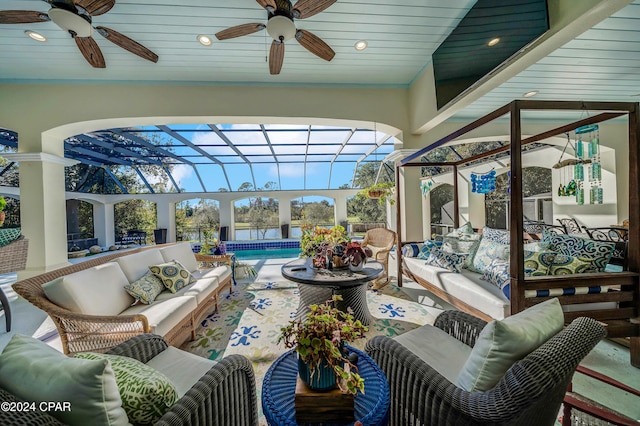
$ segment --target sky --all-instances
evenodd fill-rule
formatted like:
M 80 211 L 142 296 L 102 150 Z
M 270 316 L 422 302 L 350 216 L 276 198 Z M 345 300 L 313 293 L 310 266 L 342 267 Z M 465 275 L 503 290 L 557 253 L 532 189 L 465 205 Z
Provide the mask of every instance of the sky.
M 337 188 L 344 184 L 351 184 L 356 161 L 369 153 L 365 161 L 380 161 L 393 150 L 394 138 L 388 138 L 383 132 L 376 132 L 377 143 L 384 141 L 378 149 L 374 150 L 374 132 L 366 129 L 356 130 L 343 147 L 343 143 L 351 133 L 351 129 L 342 127 L 312 126 L 312 133 L 307 132 L 308 126 L 292 125 L 265 125 L 266 133 L 271 143 L 271 149 L 257 124 L 246 125 L 226 124 L 217 126 L 226 138 L 233 143 L 238 152 L 228 145 L 219 135 L 206 125 L 171 125 L 167 126 L 225 164 L 226 177 L 218 164 L 202 155 L 187 158 L 197 163 L 196 167 L 208 192 L 214 192 L 221 188 L 236 190 L 245 182 L 253 182 L 251 172 L 252 168 L 256 186 L 260 188 L 269 182 L 275 182 L 281 190 Z M 203 189 L 193 168 L 187 164 L 174 165 L 172 174 L 179 186 L 189 192 L 199 192 Z M 175 139 L 170 138 L 175 153 L 179 155 L 195 155 L 195 151 Z M 245 155 L 252 165 L 250 169 L 240 156 Z M 305 154 L 314 161 L 304 164 Z M 280 164 L 274 163 L 273 152 L 278 157 Z M 332 164 L 337 152 L 341 153 Z M 152 126 L 144 129 L 157 129 Z

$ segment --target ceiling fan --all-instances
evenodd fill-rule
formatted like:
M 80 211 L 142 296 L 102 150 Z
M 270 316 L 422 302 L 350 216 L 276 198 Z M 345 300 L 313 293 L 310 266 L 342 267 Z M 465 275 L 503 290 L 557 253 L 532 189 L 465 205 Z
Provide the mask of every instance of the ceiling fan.
M 96 42 L 92 37 L 94 29 L 108 40 L 126 50 L 154 63 L 158 61 L 158 56 L 150 50 L 128 37 L 109 28 L 100 26 L 92 27 L 92 17 L 107 13 L 115 4 L 115 0 L 42 0 L 51 5 L 51 9 L 47 12 L 16 10 L 0 11 L 0 24 L 15 24 L 32 23 L 52 21 L 72 36 L 85 59 L 95 68 L 105 68 L 106 64 L 101 51 Z
M 318 37 L 309 31 L 297 29 L 294 23 L 294 19 L 304 19 L 323 11 L 338 0 L 297 0 L 294 5 L 290 0 L 256 0 L 268 13 L 268 21 L 266 25 L 262 23 L 247 23 L 225 29 L 215 34 L 217 39 L 224 40 L 254 33 L 265 29 L 273 39 L 270 50 L 269 59 L 269 68 L 272 75 L 279 74 L 283 64 L 285 48 L 284 43 L 291 38 L 295 38 L 307 50 L 324 60 L 331 61 L 335 55 L 333 49 Z

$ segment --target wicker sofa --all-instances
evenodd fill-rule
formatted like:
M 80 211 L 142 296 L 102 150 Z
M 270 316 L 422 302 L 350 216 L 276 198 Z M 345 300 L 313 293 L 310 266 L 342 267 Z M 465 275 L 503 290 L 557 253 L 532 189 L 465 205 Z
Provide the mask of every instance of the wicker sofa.
M 179 400 L 154 424 L 159 425 L 172 425 L 225 426 L 230 425 L 253 426 L 258 424 L 258 417 L 255 378 L 251 363 L 242 355 L 230 355 L 217 363 L 171 347 L 159 335 L 143 334 L 134 337 L 111 349 L 106 353 L 132 358 L 150 366 L 163 374 L 176 385 Z M 11 411 L 7 410 L 0 411 L 0 424 L 7 426 L 38 425 L 65 425 L 53 416 L 58 414 L 57 410 L 45 411 L 37 409 Z M 0 387 L 0 399 L 4 402 L 11 403 L 21 401 L 32 402 L 28 397 L 20 398 L 5 388 Z M 47 397 L 49 401 L 68 401 L 72 395 L 64 394 Z M 28 388 L 21 388 L 21 392 L 31 392 Z M 81 422 L 82 426 L 92 422 Z M 176 369 L 177 362 L 182 368 Z M 36 382 L 28 386 L 37 386 Z M 39 378 L 33 377 L 34 382 Z M 36 403 L 35 407 L 42 406 Z
M 112 254 L 52 271 L 17 282 L 12 286 L 18 294 L 48 314 L 55 324 L 60 335 L 64 352 L 68 354 L 87 351 L 103 352 L 136 335 L 144 333 L 154 333 L 163 336 L 170 345 L 177 346 L 195 336 L 195 329 L 200 318 L 208 311 L 217 306 L 217 301 L 222 291 L 231 290 L 231 269 L 229 256 L 208 256 L 194 255 L 188 243 L 137 248 L 129 252 Z M 149 271 L 149 266 L 161 264 L 176 259 L 198 280 L 174 293 L 163 291 L 152 304 L 134 303 L 134 299 L 125 291 L 124 286 L 141 278 Z M 208 262 L 225 261 L 225 265 L 201 269 L 197 260 Z

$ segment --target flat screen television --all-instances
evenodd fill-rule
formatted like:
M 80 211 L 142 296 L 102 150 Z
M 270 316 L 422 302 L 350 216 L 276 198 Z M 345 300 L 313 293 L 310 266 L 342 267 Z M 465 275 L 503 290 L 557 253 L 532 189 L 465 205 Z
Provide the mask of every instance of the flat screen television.
M 549 26 L 547 0 L 478 0 L 459 24 L 441 44 L 432 56 L 437 102 L 437 108 L 440 109 L 461 93 L 548 30 Z M 489 47 L 488 42 L 496 38 L 501 40 L 496 44 Z

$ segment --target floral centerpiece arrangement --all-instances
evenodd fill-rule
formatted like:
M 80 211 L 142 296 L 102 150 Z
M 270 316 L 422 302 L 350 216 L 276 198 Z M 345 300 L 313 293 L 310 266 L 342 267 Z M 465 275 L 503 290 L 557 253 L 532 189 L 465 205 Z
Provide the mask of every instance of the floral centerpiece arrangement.
M 213 232 L 209 230 L 204 230 L 203 233 L 204 242 L 202 243 L 201 248 L 199 254 L 204 254 L 206 255 L 211 254 L 218 255 L 222 254 L 222 244 L 218 239 L 213 237 Z
M 310 306 L 311 311 L 304 320 L 293 320 L 285 327 L 281 328 L 281 333 L 278 342 L 283 342 L 287 348 L 294 348 L 298 355 L 298 366 L 301 379 L 313 390 L 330 390 L 338 386 L 341 390 L 355 395 L 359 391 L 364 393 L 364 380 L 359 375 L 354 361 L 350 360 L 348 355 L 345 351 L 344 342 L 351 342 L 363 337 L 368 329 L 349 312 L 343 312 L 333 306 L 336 301 L 342 301 L 342 296 L 334 295 L 332 300 L 323 304 Z

